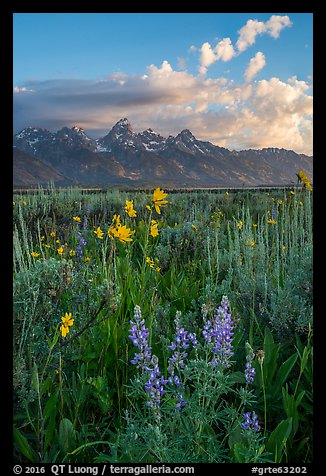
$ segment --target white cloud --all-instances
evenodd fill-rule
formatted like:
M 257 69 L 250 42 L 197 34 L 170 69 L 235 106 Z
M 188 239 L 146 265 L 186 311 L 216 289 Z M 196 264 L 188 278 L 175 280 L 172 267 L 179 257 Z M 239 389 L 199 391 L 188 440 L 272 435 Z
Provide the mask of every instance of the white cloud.
M 215 49 L 217 56 L 217 60 L 221 59 L 222 61 L 226 62 L 232 59 L 235 55 L 235 51 L 234 49 L 230 38 L 225 38 L 222 40 L 216 45 Z
M 261 52 L 257 52 L 256 54 L 250 61 L 244 75 L 246 80 L 247 81 L 251 81 L 256 75 L 266 64 L 265 55 Z
M 286 27 L 291 27 L 292 23 L 289 17 L 288 16 L 284 16 L 272 15 L 265 25 L 266 27 L 266 31 L 270 36 L 274 38 L 278 38 L 282 29 Z
M 207 68 L 215 62 L 217 61 L 217 59 L 216 55 L 211 46 L 208 42 L 206 42 L 201 46 L 200 53 L 201 51 L 200 58 L 200 66 L 199 70 L 201 74 L 205 74 L 207 72 Z
M 53 80 L 34 82 L 22 85 L 18 89 L 34 89 L 33 94 L 14 94 L 14 110 L 15 130 L 19 130 L 30 124 L 55 130 L 65 125 L 72 126 L 77 123 L 93 136 L 104 136 L 121 117 L 128 117 L 137 131 L 152 127 L 163 135 L 175 134 L 188 127 L 198 139 L 207 140 L 231 149 L 274 147 L 292 148 L 298 152 L 312 154 L 312 97 L 309 93 L 311 89 L 309 83 L 298 79 L 294 76 L 285 82 L 276 77 L 255 82 L 236 84 L 231 80 L 224 78 L 207 78 L 201 75 L 195 76 L 186 71 L 175 71 L 167 60 L 159 67 L 150 64 L 144 76 L 129 76 L 121 73 L 112 75 L 100 81 L 74 80 Z
M 237 52 L 235 50 L 229 37 L 224 38 L 213 47 L 209 42 L 203 43 L 199 50 L 193 44 L 188 51 L 191 52 L 200 51 L 199 65 L 198 69 L 201 75 L 206 75 L 208 68 L 217 61 L 221 60 L 225 62 L 229 61 L 234 57 L 242 53 L 250 46 L 254 44 L 258 35 L 267 34 L 275 39 L 279 37 L 282 29 L 292 26 L 292 22 L 288 16 L 273 15 L 265 22 L 254 19 L 249 19 L 243 27 L 238 32 L 239 35 L 236 44 Z
M 33 92 L 33 89 L 29 89 L 23 86 L 24 87 L 20 87 L 16 86 L 13 89 L 13 93 L 16 94 L 20 93 Z
M 200 59 L 199 70 L 200 74 L 206 75 L 208 67 L 215 63 L 217 61 L 221 60 L 224 62 L 230 61 L 235 54 L 235 50 L 234 49 L 230 38 L 224 38 L 219 42 L 218 42 L 214 48 L 207 42 L 203 43 L 200 49 Z
M 236 44 L 238 51 L 241 52 L 245 51 L 247 48 L 255 43 L 256 37 L 258 34 L 262 34 L 266 31 L 266 27 L 264 23 L 257 20 L 250 19 L 239 31 L 239 37 Z
M 278 38 L 282 29 L 293 26 L 290 19 L 287 15 L 283 16 L 276 15 L 272 15 L 266 23 L 256 20 L 249 19 L 246 24 L 238 31 L 239 37 L 236 43 L 236 47 L 240 53 L 244 51 L 255 43 L 257 35 L 261 35 L 265 33 L 274 38 Z

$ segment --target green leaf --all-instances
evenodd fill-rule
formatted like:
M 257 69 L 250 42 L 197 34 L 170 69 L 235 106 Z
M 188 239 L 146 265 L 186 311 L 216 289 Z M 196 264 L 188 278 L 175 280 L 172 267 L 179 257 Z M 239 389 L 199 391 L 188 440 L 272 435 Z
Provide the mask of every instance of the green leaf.
M 291 371 L 297 360 L 297 354 L 294 354 L 288 358 L 281 366 L 278 371 L 276 375 L 274 387 L 273 391 L 274 395 L 275 397 L 277 393 L 280 394 L 282 388 L 288 376 Z
M 292 429 L 292 418 L 288 418 L 287 420 L 282 420 L 269 437 L 266 447 L 267 451 L 272 453 L 275 463 L 281 463 L 283 450 L 286 444 L 287 439 L 288 439 Z
M 305 390 L 302 390 L 298 396 L 296 400 L 296 406 L 298 407 L 300 404 L 302 399 L 306 392 Z
M 18 429 L 14 427 L 13 430 L 13 436 L 14 442 L 23 455 L 30 461 L 34 463 L 38 461 L 36 452 L 34 451 L 28 442 L 26 438 Z
M 277 362 L 279 351 L 279 344 L 275 344 L 273 336 L 271 332 L 268 327 L 265 327 L 264 344 L 264 350 L 265 354 L 264 361 L 263 365 L 264 369 L 265 385 L 268 386 L 271 384 L 277 367 Z
M 294 436 L 297 431 L 298 427 L 299 414 L 298 414 L 296 401 L 294 395 L 289 395 L 288 392 L 287 388 L 282 388 L 283 404 L 284 409 L 288 418 L 292 418 L 292 436 Z
M 72 422 L 69 419 L 65 418 L 60 422 L 59 431 L 59 445 L 61 450 L 65 453 L 69 453 L 76 445 L 76 432 L 74 431 Z
M 310 351 L 305 345 L 303 352 L 303 354 L 301 358 L 300 372 L 303 373 L 307 365 L 308 358 L 309 356 Z
M 235 371 L 237 372 L 232 372 L 232 373 L 228 375 L 228 382 L 229 384 L 240 383 L 245 383 L 246 381 L 244 375 L 244 373 L 240 371 Z
M 242 462 L 246 462 L 246 456 L 245 456 L 248 451 L 248 450 L 244 444 L 242 443 L 235 443 L 233 447 L 233 451 L 235 462 L 241 463 Z
M 56 423 L 57 407 L 56 408 L 58 397 L 58 393 L 56 392 L 50 397 L 45 406 L 44 411 L 44 423 L 46 427 L 44 446 L 45 451 L 51 443 L 53 439 L 53 437 L 55 430 Z
M 230 431 L 228 441 L 229 447 L 232 449 L 236 443 L 239 443 L 243 438 L 242 434 L 242 430 L 241 426 L 238 422 L 232 427 L 234 428 Z

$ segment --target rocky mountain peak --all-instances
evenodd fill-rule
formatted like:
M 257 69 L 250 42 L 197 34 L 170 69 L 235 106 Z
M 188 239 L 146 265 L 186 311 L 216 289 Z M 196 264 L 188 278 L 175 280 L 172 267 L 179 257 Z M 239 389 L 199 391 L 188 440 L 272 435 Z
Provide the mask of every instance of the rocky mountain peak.
M 82 183 L 110 183 L 116 180 L 134 183 L 140 180 L 146 181 L 151 180 L 156 181 L 185 184 L 210 184 L 214 186 L 226 185 L 283 184 L 290 183 L 300 169 L 304 169 L 312 177 L 313 165 L 312 158 L 288 150 L 269 147 L 259 150 L 230 151 L 206 141 L 198 140 L 189 129 L 182 130 L 178 135 L 165 138 L 151 128 L 139 133 L 134 132 L 128 119 L 123 117 L 112 128 L 107 135 L 97 140 L 90 139 L 80 126 L 62 127 L 56 134 L 41 128 L 27 127 L 14 136 L 14 155 L 17 159 L 15 177 L 28 177 L 28 169 L 35 170 L 36 184 L 40 165 L 36 166 L 26 155 L 19 153 L 21 151 L 51 167 L 68 180 L 78 181 Z M 49 173 L 44 168 L 44 174 Z

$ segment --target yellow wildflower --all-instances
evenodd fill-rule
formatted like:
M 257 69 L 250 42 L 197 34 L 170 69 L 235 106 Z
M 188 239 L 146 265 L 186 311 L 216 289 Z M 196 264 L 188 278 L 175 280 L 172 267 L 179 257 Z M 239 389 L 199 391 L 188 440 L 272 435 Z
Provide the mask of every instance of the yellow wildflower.
M 90 261 L 90 257 L 88 256 L 85 257 L 85 262 L 89 262 Z
M 280 205 L 284 203 L 283 202 L 282 200 L 278 200 L 280 201 L 278 202 Z
M 155 271 L 160 272 L 161 268 L 159 267 L 157 267 L 156 266 Z
M 23 203 L 23 205 L 27 205 L 27 202 L 25 200 L 21 203 Z
M 238 229 L 242 229 L 243 225 L 243 223 L 241 219 L 237 224 Z
M 286 250 L 286 246 L 284 244 L 282 247 L 283 252 L 284 251 Z
M 294 191 L 290 191 L 290 193 L 293 197 L 295 194 L 295 192 Z
M 164 199 L 169 195 L 159 188 L 156 188 L 153 193 L 152 201 L 153 201 L 155 208 L 155 209 L 158 214 L 162 214 L 161 213 L 160 207 L 165 207 L 168 202 L 169 201 Z
M 158 224 L 156 220 L 152 220 L 151 222 L 150 235 L 154 237 L 158 236 L 159 235 L 158 228 Z
M 97 238 L 102 239 L 103 239 L 104 234 L 100 227 L 99 227 L 95 230 L 94 231 L 95 235 L 96 233 Z
M 195 232 L 197 233 L 198 232 L 198 228 L 193 224 L 191 225 Z
M 312 187 L 310 183 L 308 182 L 306 183 L 305 183 L 307 190 L 312 191 Z
M 64 250 L 62 246 L 60 246 L 57 250 L 58 254 L 61 255 L 63 254 Z
M 257 228 L 258 225 L 254 223 L 253 226 L 255 228 Z
M 133 200 L 130 201 L 126 200 L 126 204 L 124 209 L 126 213 L 127 213 L 129 217 L 136 217 L 137 212 L 134 210 L 133 205 Z
M 273 224 L 273 225 L 277 223 L 275 220 L 271 219 L 270 219 L 266 222 L 269 224 Z
M 303 202 L 301 201 L 299 201 L 299 205 L 302 206 L 303 204 Z
M 146 208 L 151 211 L 152 209 L 150 205 L 146 205 Z
M 45 240 L 45 236 L 44 235 L 40 237 L 41 242 L 43 242 Z
M 120 227 L 121 225 L 120 219 L 120 215 L 118 215 L 114 214 L 113 218 L 113 222 L 116 228 Z
M 74 320 L 72 317 L 72 313 L 67 313 L 66 311 L 65 316 L 61 317 L 62 324 L 60 328 L 61 333 L 62 337 L 66 337 L 66 336 L 69 332 L 69 327 L 73 325 L 74 321 Z
M 81 223 L 81 218 L 78 216 L 74 216 L 73 219 L 74 221 L 79 223 L 80 221 Z
M 51 246 L 49 244 L 46 244 L 44 245 L 48 250 Z
M 108 236 L 111 238 L 117 237 L 118 230 L 121 226 L 120 217 L 120 215 L 118 215 L 114 214 L 112 221 L 113 224 L 110 227 L 108 231 Z
M 148 263 L 152 269 L 153 267 L 154 269 L 154 261 L 149 257 L 146 258 L 146 263 Z
M 69 252 L 70 257 L 71 256 L 75 256 L 76 253 L 75 250 L 71 249 Z
M 54 242 L 56 242 L 56 244 L 60 244 L 60 240 L 58 239 Z
M 56 236 L 56 232 L 54 231 L 53 230 L 50 234 L 51 237 L 55 237 Z
M 311 191 L 312 189 L 312 185 L 311 187 L 310 181 L 308 177 L 304 171 L 302 170 L 300 170 L 298 174 L 297 174 L 299 182 L 303 182 L 305 187 L 309 190 Z
M 34 252 L 31 252 L 31 255 L 36 258 L 40 256 L 40 253 L 36 252 L 32 251 Z
M 131 234 L 132 236 L 135 232 L 135 230 L 131 230 L 131 229 L 126 227 L 126 225 L 124 225 L 117 228 L 113 228 L 112 231 L 114 237 L 119 239 L 119 241 L 123 243 L 130 242 L 132 241 Z

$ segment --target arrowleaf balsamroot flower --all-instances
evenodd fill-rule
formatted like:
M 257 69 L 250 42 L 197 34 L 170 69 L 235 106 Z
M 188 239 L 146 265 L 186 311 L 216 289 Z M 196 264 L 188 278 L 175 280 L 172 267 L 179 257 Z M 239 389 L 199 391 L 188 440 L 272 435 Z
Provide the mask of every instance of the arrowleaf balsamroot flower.
M 104 234 L 100 227 L 99 227 L 95 230 L 94 231 L 95 235 L 96 233 L 97 238 L 102 239 L 103 239 Z
M 299 181 L 303 183 L 306 189 L 312 191 L 312 185 L 311 187 L 310 181 L 306 173 L 302 170 L 301 169 L 297 175 Z
M 159 235 L 158 228 L 158 224 L 156 220 L 152 220 L 151 222 L 150 235 L 153 237 L 155 237 Z
M 81 223 L 81 218 L 78 216 L 74 216 L 73 219 L 74 221 L 79 223 L 80 221 Z
M 130 201 L 126 200 L 126 204 L 124 209 L 128 216 L 131 217 L 136 217 L 137 212 L 136 211 L 133 207 L 133 200 Z
M 243 223 L 241 219 L 237 224 L 237 227 L 240 229 L 242 229 L 243 225 Z
M 60 330 L 62 337 L 66 337 L 66 336 L 69 332 L 69 327 L 73 325 L 74 321 L 74 320 L 72 317 L 72 313 L 65 312 L 65 316 L 61 317 L 62 324 L 60 328 Z
M 34 252 L 31 252 L 31 255 L 36 258 L 40 256 L 40 253 L 36 252 L 32 251 Z
M 61 245 L 57 250 L 58 254 L 61 255 L 63 254 L 64 250 L 64 249 Z
M 124 243 L 131 242 L 133 239 L 131 237 L 135 232 L 135 230 L 131 230 L 131 229 L 126 227 L 126 225 L 123 225 L 118 228 L 114 228 L 110 229 L 108 233 L 111 231 L 112 235 L 116 238 L 119 239 L 120 242 Z
M 152 201 L 153 201 L 155 208 L 156 212 L 159 214 L 161 214 L 161 212 L 160 208 L 166 206 L 166 205 L 168 202 L 169 201 L 164 199 L 169 195 L 159 188 L 156 188 L 153 193 Z

